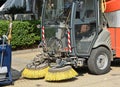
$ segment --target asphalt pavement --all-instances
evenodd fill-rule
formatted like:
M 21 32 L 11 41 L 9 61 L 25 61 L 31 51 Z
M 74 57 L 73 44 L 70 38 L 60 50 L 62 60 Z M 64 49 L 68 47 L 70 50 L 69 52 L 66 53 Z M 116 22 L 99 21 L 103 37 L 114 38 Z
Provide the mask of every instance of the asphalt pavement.
M 25 79 L 21 77 L 21 72 L 24 68 L 26 65 L 26 64 L 30 63 L 33 58 L 42 51 L 39 50 L 41 49 L 37 49 L 37 48 L 35 49 L 30 49 L 26 50 L 14 51 L 12 53 L 12 74 L 14 82 L 14 85 L 4 86 L 5 87 L 119 87 L 120 85 L 120 60 L 117 61 L 112 63 L 111 70 L 109 73 L 102 75 L 94 75 L 90 74 L 88 68 L 79 68 L 76 70 L 79 74 L 76 78 L 69 80 L 58 82 L 47 82 L 43 79 Z

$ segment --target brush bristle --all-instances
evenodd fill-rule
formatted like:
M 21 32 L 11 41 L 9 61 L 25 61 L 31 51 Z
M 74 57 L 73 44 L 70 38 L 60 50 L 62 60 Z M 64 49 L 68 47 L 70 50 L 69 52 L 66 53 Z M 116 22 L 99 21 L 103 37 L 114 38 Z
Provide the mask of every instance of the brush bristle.
M 47 68 L 39 69 L 31 69 L 25 68 L 22 73 L 22 77 L 32 79 L 40 78 L 44 78 L 46 74 L 48 71 L 48 66 Z
M 48 81 L 60 81 L 70 79 L 75 77 L 79 74 L 72 68 L 70 68 L 70 69 L 62 71 L 58 72 L 60 71 L 56 72 L 51 72 L 49 70 L 45 77 L 45 80 Z

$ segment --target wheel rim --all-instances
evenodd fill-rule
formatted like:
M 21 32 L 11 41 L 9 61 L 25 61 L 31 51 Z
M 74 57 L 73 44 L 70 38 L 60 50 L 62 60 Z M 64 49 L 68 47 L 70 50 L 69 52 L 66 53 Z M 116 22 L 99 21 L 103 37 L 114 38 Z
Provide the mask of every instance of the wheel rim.
M 97 64 L 98 68 L 102 70 L 106 68 L 108 64 L 108 58 L 107 54 L 103 53 L 104 54 L 99 55 L 97 59 Z

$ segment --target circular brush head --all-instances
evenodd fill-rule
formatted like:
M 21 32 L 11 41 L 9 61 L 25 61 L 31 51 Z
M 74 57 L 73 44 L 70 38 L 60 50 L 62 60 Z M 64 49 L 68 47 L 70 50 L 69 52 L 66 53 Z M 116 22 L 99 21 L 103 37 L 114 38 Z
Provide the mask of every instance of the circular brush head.
M 61 68 L 50 68 L 48 69 L 48 73 L 46 74 L 45 79 L 47 81 L 60 81 L 70 79 L 75 77 L 79 74 L 70 66 L 65 66 Z
M 44 64 L 41 64 L 36 66 L 32 64 L 28 64 L 26 68 L 24 69 L 22 73 L 22 77 L 32 79 L 41 78 L 45 77 L 45 76 L 48 71 L 48 64 L 42 63 Z

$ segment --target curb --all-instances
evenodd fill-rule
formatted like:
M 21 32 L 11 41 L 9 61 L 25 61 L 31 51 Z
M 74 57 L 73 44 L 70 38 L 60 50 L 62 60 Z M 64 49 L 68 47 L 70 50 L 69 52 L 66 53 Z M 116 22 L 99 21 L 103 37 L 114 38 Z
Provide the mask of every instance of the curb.
M 40 52 L 40 49 L 36 48 L 34 49 L 30 49 L 22 50 L 12 51 L 12 54 L 22 54 L 34 52 Z

